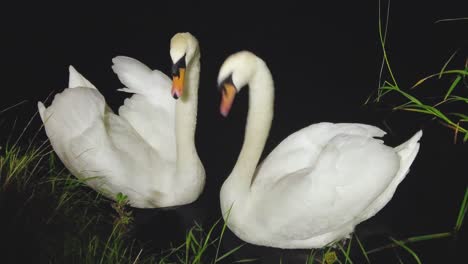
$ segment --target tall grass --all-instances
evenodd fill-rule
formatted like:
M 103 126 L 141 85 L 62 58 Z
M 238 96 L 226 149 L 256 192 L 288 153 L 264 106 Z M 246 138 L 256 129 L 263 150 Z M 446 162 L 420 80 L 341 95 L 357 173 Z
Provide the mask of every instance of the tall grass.
M 399 85 L 392 69 L 386 49 L 386 41 L 388 29 L 389 5 L 388 5 L 385 25 L 379 11 L 378 27 L 380 44 L 382 49 L 383 57 L 382 66 L 380 74 L 380 85 L 377 90 L 376 96 L 369 96 L 365 103 L 381 103 L 386 95 L 393 93 L 400 96 L 401 103 L 392 109 L 396 111 L 405 111 L 416 112 L 430 117 L 437 120 L 445 126 L 454 131 L 454 141 L 456 144 L 459 134 L 462 134 L 462 138 L 463 142 L 468 141 L 468 112 L 456 112 L 458 104 L 462 104 L 465 110 L 468 102 L 468 97 L 464 96 L 463 88 L 468 88 L 468 58 L 466 58 L 465 64 L 453 69 L 447 69 L 452 61 L 457 55 L 457 51 L 451 54 L 448 59 L 437 73 L 431 74 L 417 81 L 407 89 Z M 421 263 L 420 257 L 407 245 L 412 243 L 451 237 L 457 237 L 467 212 L 468 204 L 468 186 L 466 186 L 464 197 L 460 206 L 455 225 L 450 231 L 446 232 L 425 235 L 421 235 L 398 240 L 391 237 L 389 239 L 391 243 L 377 248 L 366 251 L 360 243 L 360 247 L 365 256 L 369 264 L 371 262 L 367 256 L 387 249 L 400 247 L 409 253 L 414 259 L 416 263 Z M 441 81 L 450 81 L 448 86 L 442 88 L 439 96 L 420 99 L 409 91 L 415 89 L 423 89 L 424 85 L 427 81 L 435 78 L 441 84 L 445 83 Z M 435 22 L 463 20 L 467 18 L 465 18 L 439 20 Z M 388 74 L 390 80 L 383 80 L 384 73 Z M 401 259 L 398 260 L 402 263 Z
M 18 238 L 15 233 L 24 229 L 28 229 L 36 233 L 37 242 L 34 248 L 28 248 L 8 249 L 18 255 L 23 250 L 35 251 L 39 252 L 36 261 L 40 263 L 133 263 L 134 257 L 132 242 L 123 239 L 130 222 L 130 215 L 124 208 L 124 200 L 112 203 L 106 199 L 85 186 L 83 182 L 77 179 L 64 170 L 56 170 L 61 166 L 56 166 L 53 156 L 48 147 L 37 148 L 32 147 L 24 152 L 17 146 L 7 146 L 0 155 L 0 192 L 3 223 L 1 228 L 12 231 L 12 235 L 0 238 L 4 244 L 21 244 L 21 241 L 12 242 L 11 239 L 28 240 L 27 234 Z M 13 260 L 22 256 L 9 255 L 9 259 Z M 112 204 L 113 210 L 108 205 Z
M 22 147 L 16 139 L 14 144 L 6 144 L 0 147 L 0 210 L 2 217 L 0 221 L 0 229 L 9 230 L 10 234 L 0 236 L 0 242 L 6 245 L 9 253 L 0 257 L 1 263 L 29 262 L 31 260 L 23 261 L 21 251 L 38 252 L 33 258 L 35 263 L 150 263 L 194 263 L 223 263 L 234 253 L 243 246 L 243 244 L 225 252 L 220 251 L 221 242 L 226 226 L 219 220 L 206 233 L 202 227 L 197 224 L 187 232 L 186 240 L 176 247 L 158 252 L 158 250 L 147 248 L 139 241 L 133 238 L 134 219 L 131 210 L 128 206 L 127 196 L 119 193 L 114 202 L 86 186 L 87 179 L 78 179 L 69 173 L 58 161 L 50 146 L 45 142 L 36 147 L 32 144 Z M 37 242 L 29 248 L 25 248 L 22 241 L 29 239 L 29 232 L 23 236 L 18 236 L 18 231 L 26 228 L 31 230 Z M 239 262 L 250 262 L 254 259 L 244 259 Z
M 468 87 L 468 57 L 463 65 L 456 65 L 455 68 L 447 69 L 454 58 L 458 55 L 456 51 L 450 55 L 447 61 L 442 65 L 440 70 L 421 79 L 415 81 L 414 84 L 406 87 L 399 85 L 392 69 L 386 49 L 386 43 L 389 9 L 387 9 L 387 19 L 385 25 L 382 25 L 382 21 L 381 12 L 379 12 L 379 39 L 383 54 L 383 60 L 380 75 L 380 85 L 377 90 L 376 96 L 369 96 L 365 103 L 373 102 L 378 103 L 382 102 L 385 96 L 392 93 L 400 96 L 401 103 L 392 109 L 396 111 L 405 111 L 416 112 L 437 120 L 447 127 L 453 130 L 454 134 L 454 142 L 457 142 L 458 136 L 461 133 L 463 142 L 468 141 L 468 112 L 461 112 L 457 111 L 458 107 L 466 108 L 466 104 L 468 104 L 468 98 L 462 89 Z M 440 95 L 423 98 L 419 98 L 411 92 L 415 89 L 427 89 L 424 85 L 428 81 L 434 79 L 438 81 L 437 85 L 442 86 Z M 383 76 L 385 72 L 390 76 L 389 80 L 384 80 Z M 456 19 L 461 20 L 462 18 Z

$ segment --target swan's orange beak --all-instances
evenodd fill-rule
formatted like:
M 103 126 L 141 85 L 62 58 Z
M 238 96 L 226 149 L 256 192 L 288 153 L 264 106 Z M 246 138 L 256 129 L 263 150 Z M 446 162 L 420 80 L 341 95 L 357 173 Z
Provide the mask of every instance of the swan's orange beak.
M 185 55 L 183 55 L 178 61 L 174 63 L 171 70 L 172 70 L 173 84 L 171 93 L 174 99 L 177 99 L 183 95 L 185 77 L 186 69 Z
M 186 69 L 184 68 L 178 68 L 178 74 L 173 74 L 173 82 L 172 89 L 171 93 L 174 99 L 177 99 L 183 95 L 184 86 L 185 74 Z
M 228 115 L 232 106 L 237 90 L 234 84 L 228 82 L 224 82 L 220 88 L 221 89 L 222 95 L 220 107 L 220 112 L 225 118 Z

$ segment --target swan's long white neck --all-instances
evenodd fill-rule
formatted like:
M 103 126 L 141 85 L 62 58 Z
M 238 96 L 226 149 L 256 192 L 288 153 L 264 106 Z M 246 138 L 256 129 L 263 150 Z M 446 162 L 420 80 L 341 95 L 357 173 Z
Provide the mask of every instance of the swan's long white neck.
M 195 145 L 195 134 L 197 118 L 198 91 L 200 67 L 200 54 L 197 52 L 191 60 L 191 64 L 187 65 L 185 85 L 183 96 L 179 98 L 176 104 L 176 121 L 175 125 L 176 135 L 177 157 L 177 170 L 176 175 L 184 176 L 184 174 L 193 174 L 194 164 L 200 162 L 197 153 Z
M 252 78 L 249 83 L 249 108 L 245 133 L 244 142 L 239 156 L 235 166 L 228 179 L 229 188 L 225 188 L 231 192 L 228 199 L 233 201 L 224 201 L 228 203 L 224 205 L 227 206 L 236 200 L 247 196 L 250 191 L 250 187 L 256 168 L 264 148 L 265 143 L 269 133 L 273 117 L 274 87 L 272 77 L 270 72 L 264 61 L 257 59 L 257 68 Z

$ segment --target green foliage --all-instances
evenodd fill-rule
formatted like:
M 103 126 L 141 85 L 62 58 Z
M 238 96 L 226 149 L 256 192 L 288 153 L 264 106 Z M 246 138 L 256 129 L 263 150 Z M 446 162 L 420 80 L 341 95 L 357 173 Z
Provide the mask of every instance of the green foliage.
M 193 264 L 202 263 L 223 263 L 230 256 L 241 248 L 244 243 L 219 255 L 222 237 L 226 229 L 226 224 L 220 225 L 221 219 L 216 222 L 206 234 L 202 226 L 197 224 L 187 232 L 186 239 L 180 246 L 167 250 L 161 254 L 154 252 L 147 253 L 143 245 L 139 242 L 131 238 L 130 234 L 133 226 L 133 217 L 132 212 L 128 206 L 128 196 L 121 193 L 117 194 L 114 202 L 86 186 L 86 182 L 93 179 L 78 179 L 65 170 L 57 161 L 55 154 L 50 151 L 50 146 L 42 143 L 41 147 L 28 146 L 24 151 L 17 145 L 4 147 L 0 155 L 0 206 L 10 201 L 10 197 L 15 197 L 13 212 L 8 212 L 12 223 L 20 223 L 19 219 L 26 218 L 35 224 L 35 229 L 40 235 L 39 251 L 43 252 L 40 259 L 36 261 L 40 263 L 160 263 L 189 263 Z M 247 263 L 256 259 L 241 259 L 236 263 Z M 19 226 L 2 226 L 13 230 L 23 228 Z M 40 208 L 40 211 L 31 212 L 30 207 Z M 52 232 L 59 225 L 61 232 Z M 24 199 L 16 199 L 19 193 Z
M 468 103 L 468 97 L 463 96 L 460 88 L 463 86 L 467 87 L 468 71 L 468 58 L 463 66 L 457 66 L 461 68 L 448 70 L 446 69 L 457 54 L 455 51 L 449 58 L 438 73 L 432 74 L 415 82 L 411 89 L 422 87 L 429 80 L 435 79 L 439 81 L 438 86 L 443 85 L 448 80 L 453 79 L 447 89 L 441 89 L 440 95 L 435 97 L 432 96 L 420 99 L 398 84 L 397 80 L 390 64 L 385 44 L 386 44 L 387 27 L 383 28 L 382 21 L 379 12 L 379 36 L 383 54 L 383 67 L 390 77 L 390 80 L 384 80 L 378 88 L 375 98 L 372 100 L 372 96 L 367 99 L 366 104 L 371 101 L 377 102 L 382 102 L 383 98 L 389 94 L 399 94 L 402 100 L 402 104 L 393 107 L 393 110 L 400 110 L 420 113 L 436 119 L 446 126 L 454 131 L 455 136 L 454 140 L 457 141 L 458 134 L 462 134 L 463 143 L 468 140 L 468 128 L 465 123 L 468 122 L 468 113 L 464 113 L 454 112 L 458 105 Z M 384 72 L 381 70 L 381 79 Z M 461 94 L 457 94 L 458 90 Z
M 460 230 L 463 223 L 468 210 L 468 185 L 465 190 L 464 198 L 463 199 L 461 204 L 456 222 L 454 229 L 454 233 L 456 233 Z

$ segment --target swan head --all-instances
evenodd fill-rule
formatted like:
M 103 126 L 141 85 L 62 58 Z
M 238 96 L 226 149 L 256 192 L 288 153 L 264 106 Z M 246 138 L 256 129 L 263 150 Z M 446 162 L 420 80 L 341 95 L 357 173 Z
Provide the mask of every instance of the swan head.
M 186 68 L 191 62 L 194 57 L 198 54 L 198 41 L 194 36 L 189 33 L 176 33 L 172 38 L 170 44 L 170 54 L 172 62 L 173 62 L 172 71 L 173 84 L 172 89 L 172 96 L 176 99 L 182 96 L 184 87 Z
M 247 51 L 240 51 L 228 57 L 223 64 L 218 75 L 218 79 L 217 81 L 219 90 L 222 94 L 220 109 L 221 114 L 225 117 L 227 116 L 232 106 L 236 94 L 252 80 L 257 68 L 258 57 L 252 53 Z

